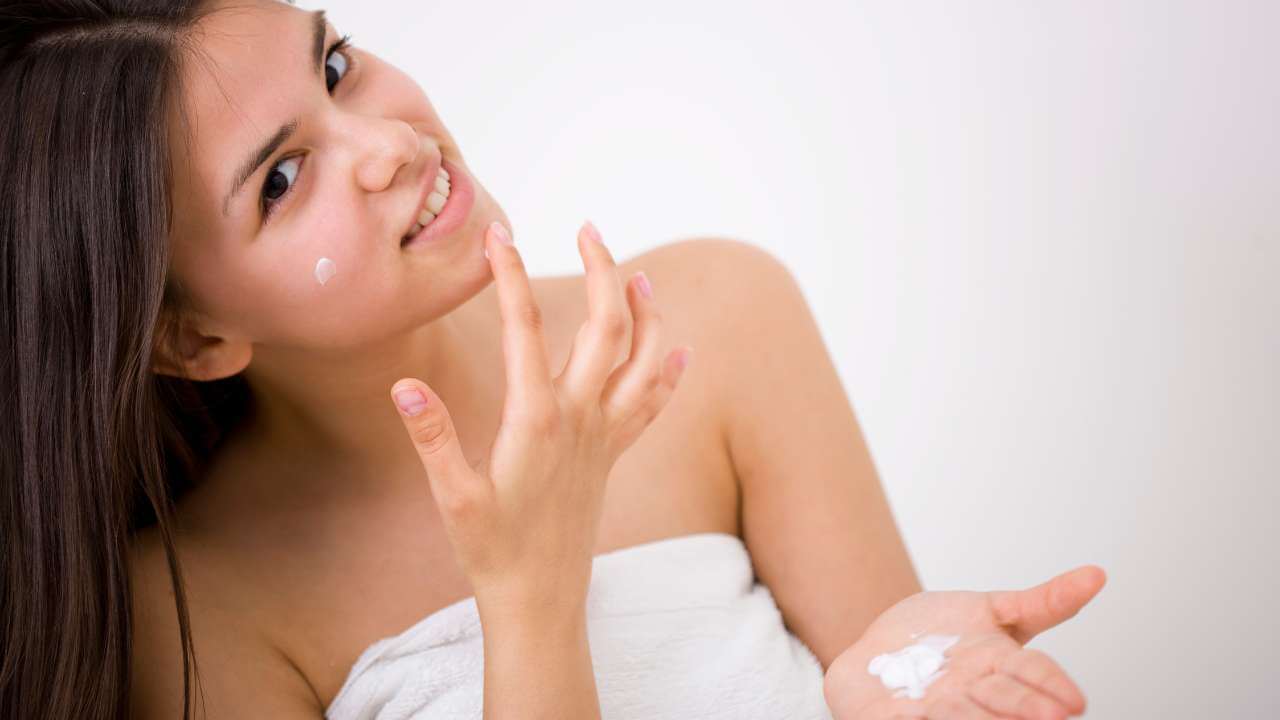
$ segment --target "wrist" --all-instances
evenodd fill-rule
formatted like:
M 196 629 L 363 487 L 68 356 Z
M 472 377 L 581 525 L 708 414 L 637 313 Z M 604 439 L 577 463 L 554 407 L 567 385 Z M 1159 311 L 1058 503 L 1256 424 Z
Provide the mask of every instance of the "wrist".
M 503 602 L 494 603 L 491 599 L 479 604 L 484 641 L 484 713 L 486 718 L 518 718 L 525 720 L 551 718 L 600 719 L 600 713 L 584 608 L 581 602 L 556 603 L 551 605 Z
M 519 621 L 524 619 L 554 622 L 585 615 L 586 599 L 590 578 L 590 568 L 585 574 L 576 573 L 568 574 L 544 572 L 530 578 L 521 578 L 508 575 L 498 579 L 478 582 L 473 587 L 478 610 L 482 617 L 489 615 L 496 621 L 505 621 L 509 618 Z
M 521 628 L 543 628 L 556 631 L 565 631 L 585 628 L 586 610 L 585 596 L 580 597 L 572 593 L 562 593 L 554 596 L 535 593 L 490 591 L 476 594 L 477 609 L 482 625 L 487 629 L 515 630 Z

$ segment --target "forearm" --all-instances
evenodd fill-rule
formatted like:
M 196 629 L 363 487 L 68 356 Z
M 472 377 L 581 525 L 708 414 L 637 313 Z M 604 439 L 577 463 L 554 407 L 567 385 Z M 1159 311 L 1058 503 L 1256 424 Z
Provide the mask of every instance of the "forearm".
M 584 608 L 580 606 L 568 609 L 511 612 L 500 610 L 481 611 L 484 648 L 484 685 L 483 716 L 485 720 L 532 719 L 599 720 L 600 712 L 593 667 L 589 649 Z

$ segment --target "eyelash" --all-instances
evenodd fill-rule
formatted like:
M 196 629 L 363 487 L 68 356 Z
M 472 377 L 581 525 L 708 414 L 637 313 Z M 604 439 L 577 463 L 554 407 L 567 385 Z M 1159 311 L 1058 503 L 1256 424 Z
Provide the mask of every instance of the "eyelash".
M 297 184 L 298 180 L 296 176 L 284 193 L 273 200 L 268 200 L 265 193 L 268 186 L 267 181 L 280 165 L 285 162 L 294 159 L 290 157 L 279 160 L 268 170 L 267 175 L 260 193 L 261 212 L 264 222 L 271 217 L 279 207 L 290 195 Z M 325 57 L 325 68 L 335 53 L 350 48 L 352 35 L 348 34 L 343 36 L 327 49 Z M 347 62 L 346 70 L 335 85 L 335 91 L 338 84 L 342 83 L 355 66 L 355 61 L 350 54 L 344 52 L 343 55 Z

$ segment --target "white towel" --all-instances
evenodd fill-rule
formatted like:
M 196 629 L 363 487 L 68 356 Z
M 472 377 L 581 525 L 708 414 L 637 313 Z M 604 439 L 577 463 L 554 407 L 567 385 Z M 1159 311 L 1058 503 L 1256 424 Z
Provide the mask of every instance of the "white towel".
M 769 589 L 755 581 L 749 554 L 739 537 L 723 533 L 698 533 L 634 546 L 595 556 L 587 600 L 588 636 L 603 720 L 724 720 L 831 719 L 822 691 L 823 670 L 810 649 L 786 629 Z M 474 596 L 436 611 L 398 635 L 378 641 L 363 652 L 325 714 L 329 720 L 482 719 L 483 677 L 483 645 Z

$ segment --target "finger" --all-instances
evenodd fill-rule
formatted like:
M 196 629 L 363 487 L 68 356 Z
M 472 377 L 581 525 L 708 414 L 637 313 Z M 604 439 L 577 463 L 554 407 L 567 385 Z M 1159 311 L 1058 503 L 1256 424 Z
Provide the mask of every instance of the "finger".
M 649 282 L 643 272 L 638 272 L 627 285 L 627 295 L 634 320 L 634 325 L 629 358 L 610 375 L 601 392 L 600 401 L 605 417 L 611 420 L 630 416 L 644 399 L 656 390 L 662 379 L 662 365 L 663 351 L 660 342 L 662 325 L 660 313 L 653 298 L 647 297 L 641 289 L 641 283 Z
M 621 350 L 631 323 L 614 259 L 601 240 L 597 229 L 587 220 L 578 232 L 578 247 L 586 268 L 585 282 L 587 294 L 588 318 L 578 332 L 563 371 L 555 380 L 556 391 L 571 398 L 577 407 L 592 407 L 598 402 L 602 388 Z
M 693 356 L 693 349 L 685 346 L 669 352 L 663 362 L 661 380 L 657 388 L 625 419 L 618 424 L 611 437 L 611 454 L 616 456 L 636 439 L 665 406 Z
M 443 512 L 472 500 L 483 487 L 482 480 L 469 465 L 464 455 L 452 420 L 443 402 L 425 383 L 413 378 L 403 378 L 392 385 L 391 394 L 400 416 L 426 471 L 432 493 Z
M 1037 635 L 1072 617 L 1101 590 L 1106 581 L 1106 574 L 1100 567 L 1089 565 L 1065 573 L 1030 589 L 1015 591 L 1000 591 L 987 593 L 997 622 L 1006 628 L 1018 642 L 1024 644 Z
M 1003 719 L 1003 716 L 992 713 L 975 703 L 972 699 L 965 695 L 956 693 L 952 693 L 941 697 L 929 704 L 927 716 L 930 720 L 984 720 Z
M 1001 663 L 999 670 L 1015 678 L 1020 682 L 1037 689 L 1055 698 L 1074 716 L 1084 713 L 1086 706 L 1086 700 L 1082 692 L 1055 660 L 1040 650 L 1029 648 L 1025 648 L 1008 656 Z
M 1067 708 L 1056 699 L 1020 682 L 1009 675 L 997 673 L 982 678 L 969 687 L 968 691 L 971 699 L 981 706 L 996 714 L 1027 720 L 1065 720 L 1069 714 Z
M 522 258 L 510 239 L 510 233 L 500 222 L 494 221 L 486 230 L 486 248 L 496 283 L 503 330 L 502 338 L 507 382 L 506 399 L 509 410 L 513 404 L 524 410 L 547 407 L 554 401 L 548 368 L 547 352 L 543 332 L 543 314 L 535 300 Z

